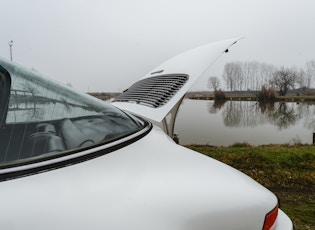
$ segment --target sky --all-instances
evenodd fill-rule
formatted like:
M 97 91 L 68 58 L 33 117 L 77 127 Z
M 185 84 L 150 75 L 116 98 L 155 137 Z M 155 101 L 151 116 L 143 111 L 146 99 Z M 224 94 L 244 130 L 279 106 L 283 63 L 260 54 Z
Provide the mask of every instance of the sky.
M 221 57 L 203 77 L 190 90 L 207 90 L 207 82 L 210 76 L 222 76 L 224 64 L 233 61 L 255 61 L 287 67 L 303 67 L 308 60 L 315 60 L 315 0 L 171 0 L 56 0 L 52 1 L 32 0 L 1 0 L 0 15 L 0 56 L 9 59 L 10 55 L 9 42 L 13 40 L 12 53 L 13 61 L 33 69 L 62 83 L 71 84 L 73 88 L 86 92 L 119 92 L 127 88 L 133 83 L 146 74 L 157 65 L 178 54 L 201 45 L 230 38 L 241 37 L 245 38 L 231 48 L 230 52 Z

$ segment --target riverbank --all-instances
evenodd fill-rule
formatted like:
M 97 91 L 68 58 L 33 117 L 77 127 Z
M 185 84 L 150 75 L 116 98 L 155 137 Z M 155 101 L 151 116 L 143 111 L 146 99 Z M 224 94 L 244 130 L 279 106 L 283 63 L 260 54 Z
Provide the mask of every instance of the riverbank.
M 315 95 L 305 95 L 289 94 L 285 96 L 281 96 L 277 95 L 276 94 L 275 101 L 286 102 L 315 102 Z M 256 93 L 252 93 L 244 91 L 245 92 L 224 92 L 225 96 L 226 96 L 227 100 L 234 101 L 257 101 L 257 98 Z M 191 99 L 196 100 L 214 100 L 214 94 L 211 92 L 188 92 L 185 97 Z
M 109 100 L 113 98 L 115 98 L 122 93 L 114 92 L 89 92 L 88 94 L 104 101 Z
M 252 146 L 245 143 L 238 143 L 228 147 L 223 147 L 200 145 L 190 145 L 186 147 L 223 162 L 243 172 L 276 194 L 280 200 L 281 207 L 290 217 L 294 223 L 296 230 L 309 229 L 315 230 L 315 176 L 315 145 L 274 145 Z

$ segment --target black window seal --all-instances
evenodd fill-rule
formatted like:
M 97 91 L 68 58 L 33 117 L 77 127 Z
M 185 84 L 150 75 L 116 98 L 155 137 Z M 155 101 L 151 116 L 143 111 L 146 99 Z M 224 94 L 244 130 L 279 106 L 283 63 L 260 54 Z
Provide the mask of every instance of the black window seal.
M 145 124 L 142 129 L 135 132 L 122 137 L 111 142 L 103 143 L 99 143 L 95 145 L 88 147 L 84 149 L 75 149 L 66 153 L 66 154 L 48 157 L 44 157 L 27 163 L 16 164 L 5 166 L 0 169 L 0 182 L 19 178 L 49 171 L 65 167 L 76 164 L 96 158 L 107 154 L 127 146 L 135 142 L 148 134 L 152 129 L 152 125 L 149 121 L 143 120 Z
M 11 77 L 9 73 L 5 68 L 0 65 L 0 127 L 5 123 L 7 114 L 10 96 L 11 82 Z

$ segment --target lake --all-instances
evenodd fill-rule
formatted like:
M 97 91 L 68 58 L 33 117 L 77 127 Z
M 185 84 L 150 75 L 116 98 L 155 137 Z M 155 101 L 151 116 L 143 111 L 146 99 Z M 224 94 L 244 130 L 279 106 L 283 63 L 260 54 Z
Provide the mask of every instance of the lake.
M 177 115 L 175 127 L 175 133 L 179 135 L 180 144 L 186 145 L 189 144 L 203 144 L 219 146 L 226 146 L 231 145 L 237 142 L 246 142 L 252 145 L 298 143 L 309 144 L 313 144 L 313 132 L 315 132 L 315 104 L 308 103 L 286 102 L 278 102 L 270 104 L 260 104 L 255 101 L 229 101 L 219 104 L 209 100 L 200 100 L 184 99 L 181 105 Z

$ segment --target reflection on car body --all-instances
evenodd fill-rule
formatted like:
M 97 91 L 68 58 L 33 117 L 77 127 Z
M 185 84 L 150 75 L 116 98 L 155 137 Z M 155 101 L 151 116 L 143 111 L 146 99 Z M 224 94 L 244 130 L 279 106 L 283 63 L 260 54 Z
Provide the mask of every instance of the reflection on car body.
M 278 207 L 277 198 L 271 192 L 240 172 L 224 164 L 178 145 L 172 140 L 174 123 L 180 103 L 186 92 L 214 60 L 240 39 L 231 39 L 197 48 L 176 57 L 160 65 L 118 97 L 111 105 L 57 83 L 36 72 L 4 59 L 0 59 L 0 139 L 0 194 L 3 199 L 1 207 L 0 226 L 5 229 L 167 229 L 292 229 L 292 222 Z

